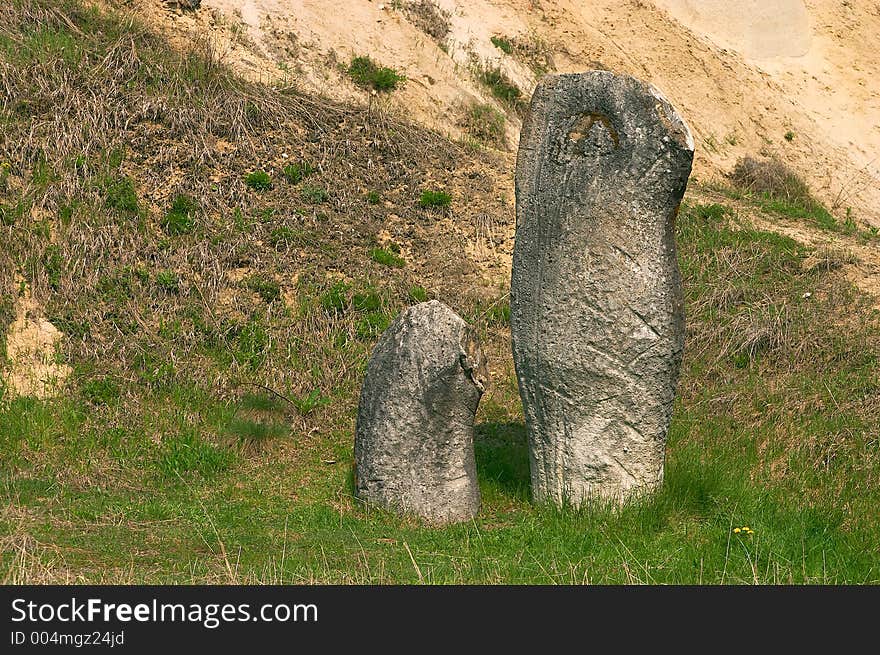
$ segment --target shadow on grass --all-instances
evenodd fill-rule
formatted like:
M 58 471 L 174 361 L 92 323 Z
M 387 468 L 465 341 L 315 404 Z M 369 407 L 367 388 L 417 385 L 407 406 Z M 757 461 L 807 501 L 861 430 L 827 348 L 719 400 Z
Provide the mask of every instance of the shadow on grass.
M 524 424 L 512 422 L 489 422 L 475 425 L 475 452 L 477 473 L 481 483 L 496 487 L 502 495 L 513 497 L 519 500 L 528 501 L 530 497 L 530 480 L 529 459 L 526 430 Z
M 511 422 L 490 422 L 476 425 L 474 444 L 477 474 L 480 483 L 495 488 L 501 495 L 528 502 L 530 498 L 530 470 L 526 430 L 524 424 Z M 353 461 L 346 474 L 345 488 L 352 496 L 356 496 L 356 467 Z

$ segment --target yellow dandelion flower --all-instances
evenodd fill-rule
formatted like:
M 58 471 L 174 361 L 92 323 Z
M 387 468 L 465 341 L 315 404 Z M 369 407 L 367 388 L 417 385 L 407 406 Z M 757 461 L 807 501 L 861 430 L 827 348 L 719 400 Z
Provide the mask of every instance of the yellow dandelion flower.
M 742 530 L 738 527 L 736 528 L 734 528 L 733 532 L 736 533 L 740 533 L 741 531 Z
M 749 531 L 752 529 L 747 526 L 745 526 L 741 529 L 744 531 Z

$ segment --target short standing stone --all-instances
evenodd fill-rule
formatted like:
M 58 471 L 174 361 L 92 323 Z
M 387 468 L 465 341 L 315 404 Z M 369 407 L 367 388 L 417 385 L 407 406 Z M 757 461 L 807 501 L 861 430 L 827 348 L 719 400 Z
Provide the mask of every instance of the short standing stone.
M 666 439 L 682 355 L 684 336 L 683 300 L 674 240 L 674 223 L 691 168 L 694 142 L 686 125 L 656 88 L 630 77 L 595 70 L 587 73 L 544 77 L 536 89 L 521 134 L 516 173 L 517 221 L 511 285 L 511 323 L 514 358 L 524 407 L 530 448 L 533 498 L 578 505 L 587 497 L 624 499 L 636 492 L 653 488 L 662 480 Z
M 473 330 L 447 306 L 436 300 L 411 306 L 397 318 L 380 338 L 369 361 L 358 410 L 355 445 L 357 495 L 365 501 L 402 513 L 416 514 L 433 523 L 445 523 L 470 519 L 479 511 L 480 497 L 476 476 L 473 442 L 474 416 L 487 379 L 486 365 Z

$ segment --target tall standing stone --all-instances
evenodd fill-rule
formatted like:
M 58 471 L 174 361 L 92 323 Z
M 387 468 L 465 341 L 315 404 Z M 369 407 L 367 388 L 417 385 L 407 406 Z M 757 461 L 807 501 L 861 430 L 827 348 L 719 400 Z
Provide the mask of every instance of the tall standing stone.
M 587 497 L 624 499 L 638 491 L 651 489 L 662 481 L 666 439 L 685 340 L 683 300 L 674 239 L 674 223 L 691 168 L 694 144 L 688 128 L 659 90 L 634 78 L 600 71 L 545 77 L 535 91 L 521 135 L 516 172 L 516 229 L 511 288 L 511 321 L 513 351 L 529 439 L 534 500 L 578 505 Z
M 436 300 L 409 307 L 387 329 L 375 347 L 367 368 L 358 411 L 355 446 L 357 496 L 366 501 L 401 513 L 417 514 L 431 523 L 447 523 L 473 518 L 480 508 L 480 496 L 476 476 L 473 440 L 474 416 L 488 377 L 485 360 L 479 347 L 475 332 L 447 306 Z

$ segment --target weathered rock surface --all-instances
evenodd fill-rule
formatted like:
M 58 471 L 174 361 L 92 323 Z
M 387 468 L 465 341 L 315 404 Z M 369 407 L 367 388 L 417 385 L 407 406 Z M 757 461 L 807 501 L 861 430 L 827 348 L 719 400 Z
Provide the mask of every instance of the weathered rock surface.
M 537 87 L 521 134 L 516 173 L 517 221 L 511 285 L 511 324 L 514 356 L 529 438 L 534 500 L 578 505 L 588 497 L 625 499 L 637 491 L 651 489 L 662 481 L 666 438 L 681 361 L 684 338 L 683 300 L 674 239 L 674 223 L 692 165 L 693 138 L 682 120 L 657 89 L 636 79 L 603 71 L 545 77 Z
M 437 300 L 411 306 L 393 322 L 378 341 L 369 361 L 360 399 L 355 440 L 356 477 L 357 495 L 365 501 L 403 513 L 416 514 L 433 523 L 445 523 L 470 519 L 479 511 L 480 497 L 476 476 L 473 443 L 474 416 L 488 377 L 486 365 L 474 332 L 455 312 Z

